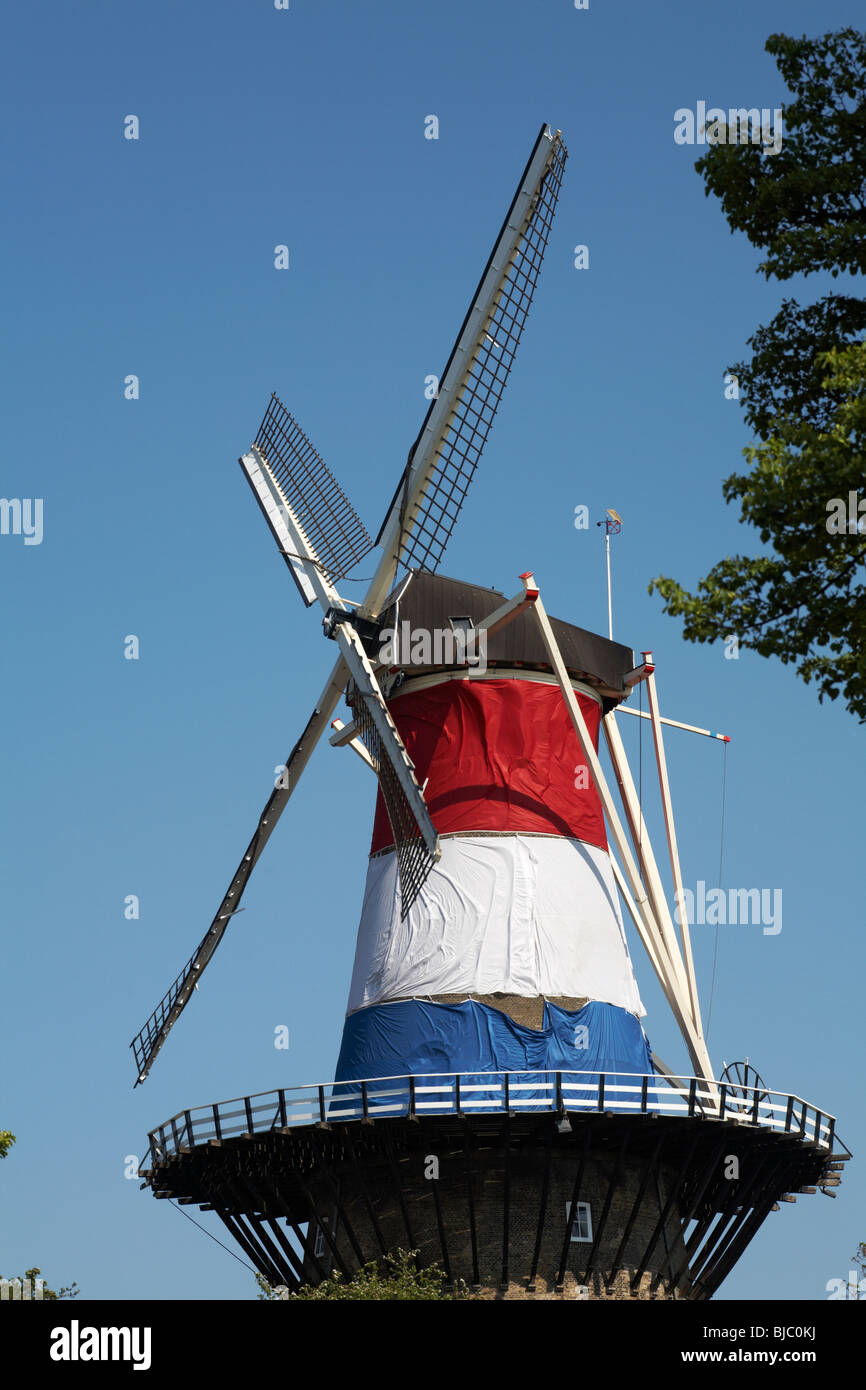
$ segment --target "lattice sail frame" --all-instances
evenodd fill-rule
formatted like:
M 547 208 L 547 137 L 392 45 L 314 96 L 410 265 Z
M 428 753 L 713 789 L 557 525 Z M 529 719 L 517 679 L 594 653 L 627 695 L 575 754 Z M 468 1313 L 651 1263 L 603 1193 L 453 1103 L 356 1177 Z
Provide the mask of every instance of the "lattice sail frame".
M 267 463 L 280 490 L 288 502 L 326 572 L 334 579 L 344 578 L 373 548 L 373 542 L 330 470 L 295 419 L 273 393 L 254 443 Z
M 385 702 L 373 666 L 360 639 L 351 617 L 308 535 L 268 464 L 259 478 L 266 492 L 258 498 L 267 516 L 279 496 L 281 515 L 275 523 L 284 535 L 287 548 L 300 559 L 306 585 L 325 613 L 329 631 L 339 646 L 349 680 L 350 703 L 357 705 L 360 723 L 359 734 L 373 761 L 394 832 L 404 918 L 440 852 L 437 835 L 415 775 L 415 770 Z M 260 450 L 255 446 L 241 461 L 249 476 Z
M 195 965 L 197 951 L 186 964 L 154 1011 L 143 1028 L 130 1044 L 134 1054 L 140 1080 L 143 1080 L 167 1031 L 167 1022 Z
M 352 682 L 347 692 L 347 701 L 352 711 L 358 734 L 372 760 L 393 834 L 398 867 L 401 897 L 401 919 L 405 920 L 435 862 L 435 858 L 424 840 L 420 826 L 383 744 L 370 707 L 370 699 Z
M 388 517 L 402 492 L 398 560 L 400 565 L 436 571 L 452 534 L 500 402 L 532 302 L 555 212 L 568 152 L 558 131 L 553 137 L 545 171 L 531 200 L 491 309 L 487 312 L 483 329 L 467 361 L 439 443 L 435 450 L 433 467 L 420 497 L 407 509 L 408 484 L 415 456 L 435 406 L 433 402 L 413 448 Z M 446 383 L 450 370 L 522 191 L 522 180 L 441 380 Z M 388 519 L 376 539 L 382 540 Z

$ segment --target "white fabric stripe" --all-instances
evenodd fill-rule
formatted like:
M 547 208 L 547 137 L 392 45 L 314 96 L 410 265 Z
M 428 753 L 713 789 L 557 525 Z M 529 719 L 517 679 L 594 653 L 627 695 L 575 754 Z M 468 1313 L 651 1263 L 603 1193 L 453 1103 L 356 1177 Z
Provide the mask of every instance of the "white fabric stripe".
M 396 856 L 392 853 L 370 859 L 347 1012 L 385 1000 L 451 993 L 492 993 L 581 997 L 617 1005 L 642 1018 L 644 1014 L 628 951 L 608 852 L 572 838 L 505 835 L 443 837 L 441 855 L 405 920 L 401 921 Z

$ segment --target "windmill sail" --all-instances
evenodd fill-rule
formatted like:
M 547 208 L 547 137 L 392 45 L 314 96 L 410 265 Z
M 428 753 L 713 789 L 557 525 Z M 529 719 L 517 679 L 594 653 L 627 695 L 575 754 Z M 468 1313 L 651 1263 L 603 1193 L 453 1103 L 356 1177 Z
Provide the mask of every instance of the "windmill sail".
M 306 605 L 311 606 L 316 599 L 297 556 L 287 546 L 288 537 L 282 512 L 285 505 L 289 504 L 325 571 L 334 579 L 344 578 L 374 546 L 371 539 L 333 475 L 297 422 L 273 393 L 253 446 L 260 457 L 250 454 L 239 460 Z M 272 486 L 268 489 L 261 475 L 262 468 L 267 470 Z
M 304 572 L 303 579 L 319 601 L 326 616 L 326 631 L 338 642 L 345 668 L 351 677 L 349 698 L 359 733 L 375 767 L 394 832 L 405 915 L 439 854 L 438 839 L 410 760 L 386 705 L 371 661 L 360 638 L 354 615 L 346 610 L 306 531 L 256 445 L 240 462 L 252 479 L 269 494 L 264 506 L 278 505 L 290 552 L 297 557 Z
M 378 537 L 384 551 L 358 614 L 375 617 L 391 589 L 398 567 L 436 570 L 453 530 L 500 401 L 530 307 L 547 244 L 567 156 L 561 134 L 544 125 L 539 134 L 440 381 Z M 375 766 L 392 829 L 404 919 L 440 854 L 439 842 L 409 756 L 396 729 L 350 615 L 341 613 L 333 632 L 342 652 L 303 734 L 286 765 L 286 787 L 278 787 L 268 800 L 255 834 L 204 939 L 132 1044 L 142 1082 L 238 908 L 246 883 L 351 675 L 356 728 Z M 345 577 L 373 546 L 370 538 L 327 466 L 292 416 L 273 395 L 251 451 L 239 461 L 306 605 L 319 601 L 327 611 L 338 600 L 332 581 Z
M 383 588 L 367 597 L 371 612 L 389 589 L 398 565 L 436 571 L 453 531 L 501 399 L 529 311 L 544 256 L 561 185 L 567 153 L 561 134 L 543 125 L 440 381 L 438 395 L 430 407 L 376 541 L 385 547 Z
M 138 1069 L 137 1085 L 144 1081 L 170 1030 L 179 1017 L 221 940 L 233 915 L 237 912 L 250 875 L 295 787 L 312 751 L 336 708 L 345 680 L 345 669 L 341 659 L 336 665 L 314 711 L 284 766 L 284 770 L 261 815 L 254 835 L 208 930 L 198 947 L 144 1026 L 131 1043 Z

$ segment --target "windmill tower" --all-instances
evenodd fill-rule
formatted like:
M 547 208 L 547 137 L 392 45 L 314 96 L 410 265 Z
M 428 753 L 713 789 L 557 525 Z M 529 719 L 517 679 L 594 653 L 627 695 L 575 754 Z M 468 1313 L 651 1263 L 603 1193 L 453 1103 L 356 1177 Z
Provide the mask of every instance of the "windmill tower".
M 526 571 L 513 598 L 437 573 L 506 384 L 539 275 L 567 157 L 561 134 L 545 126 L 539 134 L 380 531 L 380 558 L 363 603 L 349 603 L 337 586 L 374 546 L 325 463 L 275 396 L 241 466 L 305 604 L 322 609 L 324 634 L 337 647 L 336 661 L 205 937 L 133 1044 L 141 1084 L 238 909 L 247 881 L 322 734 L 361 758 L 378 780 L 371 848 L 344 1029 L 334 1080 L 182 1111 L 152 1132 L 141 1175 L 154 1194 L 215 1211 L 265 1278 L 292 1289 L 403 1247 L 491 1297 L 708 1298 L 778 1201 L 819 1185 L 832 1196 L 846 1153 L 834 1153 L 834 1119 L 796 1096 L 780 1096 L 734 1071 L 716 1081 L 702 1032 L 664 750 L 652 656 L 547 615 L 535 577 Z M 636 685 L 646 683 L 678 923 L 673 922 L 616 721 Z M 630 918 L 679 1026 L 689 1055 L 690 1074 L 677 1077 L 649 1049 L 622 911 Z M 598 754 L 602 735 L 613 772 L 609 782 Z M 334 716 L 345 697 L 349 720 Z

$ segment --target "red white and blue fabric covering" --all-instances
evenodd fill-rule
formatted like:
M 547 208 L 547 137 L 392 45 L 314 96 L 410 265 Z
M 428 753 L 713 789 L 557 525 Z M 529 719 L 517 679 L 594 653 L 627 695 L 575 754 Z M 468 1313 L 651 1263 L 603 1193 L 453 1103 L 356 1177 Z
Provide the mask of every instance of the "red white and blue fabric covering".
M 539 995 L 594 999 L 620 1007 L 641 1018 L 644 1014 L 627 947 L 608 852 L 574 839 L 542 836 L 457 836 L 441 840 L 441 855 L 404 921 L 401 917 L 400 888 L 394 852 L 370 859 L 348 1004 L 349 1013 L 386 1000 L 445 994 L 485 994 L 500 992 L 535 997 Z
M 441 855 L 403 921 L 393 834 L 380 793 L 337 1079 L 343 1081 L 410 1074 L 562 1069 L 651 1073 L 648 1048 L 639 1020 L 644 1014 L 630 959 L 608 852 L 601 805 L 586 768 L 560 689 L 551 679 L 520 671 L 508 676 L 491 672 L 468 679 L 442 678 L 411 683 L 388 701 L 440 837 Z M 523 1028 L 499 1010 L 472 1000 L 457 1004 L 435 1003 L 430 996 L 499 994 L 590 999 L 578 1016 L 546 1004 L 542 1029 Z M 577 687 L 577 697 L 594 744 L 598 741 L 600 702 L 591 691 Z M 591 1025 L 589 1043 L 577 1049 L 573 1042 L 577 1025 Z
M 594 1094 L 600 1072 L 605 1074 L 605 1085 L 627 1084 L 634 1075 L 653 1074 L 649 1043 L 639 1021 L 626 1010 L 594 1001 L 574 1013 L 546 1002 L 541 1029 L 526 1028 L 496 1008 L 472 1000 L 450 1005 L 413 1000 L 376 1006 L 354 1013 L 346 1021 L 335 1079 L 347 1082 L 379 1077 L 424 1076 L 429 1086 L 458 1072 L 468 1086 L 483 1084 L 488 1073 L 521 1073 L 520 1082 L 549 1081 L 546 1072 L 571 1072 L 568 1095 L 581 1099 Z M 549 1091 L 522 1091 L 522 1100 L 550 1100 Z M 372 1098 L 393 1088 L 386 1083 L 369 1088 Z M 475 1091 L 471 1095 L 476 1103 L 488 1093 Z M 352 1095 L 354 1089 L 347 1088 L 334 1095 Z M 404 1098 L 398 1108 L 405 1109 L 409 1103 Z
M 548 834 L 575 838 L 604 850 L 607 846 L 601 802 L 586 769 L 561 691 L 556 683 L 527 678 L 496 678 L 489 672 L 485 678 L 447 680 L 415 691 L 411 686 L 390 700 L 388 706 L 416 770 L 432 820 L 440 836 L 480 832 Z M 375 853 L 395 843 L 381 794 L 377 802 L 371 851 Z M 600 713 L 598 698 L 577 689 L 577 698 L 591 737 L 597 747 Z

